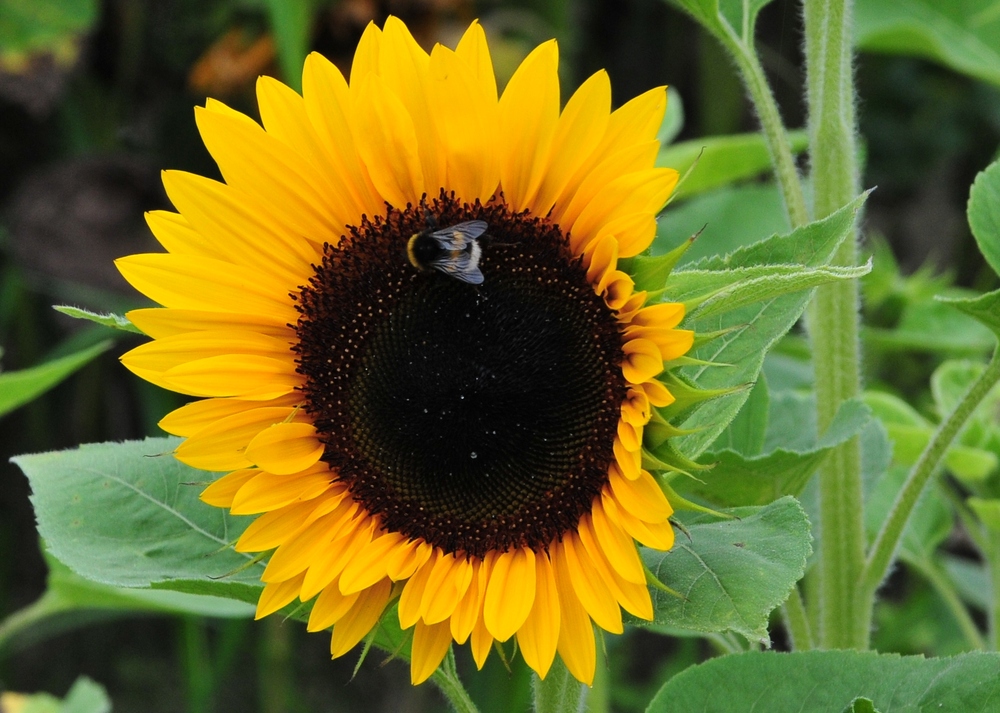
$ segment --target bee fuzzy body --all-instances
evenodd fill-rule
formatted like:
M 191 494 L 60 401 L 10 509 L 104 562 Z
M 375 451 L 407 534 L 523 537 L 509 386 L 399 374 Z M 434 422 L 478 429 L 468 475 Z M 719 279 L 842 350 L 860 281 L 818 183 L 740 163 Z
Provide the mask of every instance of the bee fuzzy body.
M 466 283 L 477 285 L 484 281 L 484 276 L 478 267 L 483 249 L 477 240 L 487 231 L 488 225 L 485 221 L 478 220 L 468 221 L 442 228 L 438 228 L 432 216 L 428 215 L 428 228 L 412 236 L 407 243 L 407 256 L 411 264 L 419 270 L 426 271 L 435 270 Z

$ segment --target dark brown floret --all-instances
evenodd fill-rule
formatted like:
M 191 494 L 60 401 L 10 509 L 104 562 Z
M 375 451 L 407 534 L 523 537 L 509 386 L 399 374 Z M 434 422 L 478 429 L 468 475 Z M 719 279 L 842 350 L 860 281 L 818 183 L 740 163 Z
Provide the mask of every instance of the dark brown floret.
M 622 339 L 615 315 L 592 289 L 580 260 L 571 255 L 565 236 L 547 220 L 510 212 L 502 203 L 463 205 L 445 194 L 436 200 L 361 222 L 338 246 L 327 245 L 323 262 L 299 296 L 298 371 L 306 377 L 306 404 L 326 447 L 323 457 L 370 513 L 379 515 L 384 528 L 421 538 L 449 552 L 479 556 L 524 545 L 539 551 L 576 525 L 605 484 L 626 385 L 620 369 Z M 483 285 L 470 285 L 438 271 L 419 271 L 406 256 L 408 238 L 426 227 L 425 214 L 429 209 L 443 228 L 468 220 L 485 220 L 490 227 L 481 240 Z

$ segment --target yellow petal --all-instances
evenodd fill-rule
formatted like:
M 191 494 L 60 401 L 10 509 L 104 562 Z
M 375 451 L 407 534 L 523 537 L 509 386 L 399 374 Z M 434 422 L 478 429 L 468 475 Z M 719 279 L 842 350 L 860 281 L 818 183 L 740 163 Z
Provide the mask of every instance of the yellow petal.
M 620 576 L 608 560 L 607 556 L 596 540 L 590 514 L 586 514 L 581 520 L 578 529 L 579 540 L 583 545 L 589 558 L 599 575 L 600 581 L 605 584 L 617 602 L 633 615 L 646 619 L 652 619 L 652 604 L 646 588 L 636 583 L 630 583 Z
M 288 580 L 266 584 L 259 598 L 254 619 L 258 620 L 282 608 L 292 602 L 298 595 L 302 579 L 302 575 Z
M 253 400 L 270 400 L 289 394 L 303 385 L 304 377 L 294 372 L 295 365 L 291 359 L 281 360 L 261 356 L 232 354 L 205 358 L 179 365 L 166 371 L 157 380 L 148 372 L 142 372 L 143 378 L 162 384 L 173 390 L 194 396 L 213 397 L 229 397 Z
M 514 212 L 528 208 L 542 180 L 543 170 L 555 131 L 559 113 L 558 49 L 554 39 L 541 45 L 531 52 L 514 73 L 499 102 L 499 132 L 497 140 L 501 163 L 500 172 L 502 189 L 507 203 Z
M 400 209 L 410 203 L 417 203 L 425 189 L 424 175 L 417 149 L 417 136 L 412 120 L 402 102 L 390 90 L 377 74 L 367 74 L 357 96 L 356 111 L 359 123 L 366 130 L 358 132 L 357 141 L 358 151 L 367 168 L 375 187 L 388 203 Z
M 230 354 L 252 354 L 276 359 L 293 358 L 289 343 L 256 332 L 232 329 L 194 332 L 170 336 L 140 345 L 121 357 L 122 363 L 131 370 L 146 372 L 150 371 L 162 373 L 181 364 L 205 358 Z
M 389 600 L 391 592 L 391 581 L 385 579 L 362 593 L 346 615 L 336 623 L 331 640 L 331 656 L 336 658 L 350 651 L 378 622 Z
M 475 624 L 470 637 L 470 647 L 477 669 L 482 670 L 489 654 L 493 647 L 494 641 L 487 628 L 481 615 Z
M 580 541 L 577 533 L 571 531 L 564 535 L 562 543 L 563 560 L 568 576 L 568 580 L 577 596 L 591 618 L 604 629 L 613 633 L 622 633 L 623 629 L 620 609 L 609 588 L 606 580 L 602 577 L 595 564 Z
M 302 239 L 301 235 L 277 220 L 246 192 L 204 177 L 181 171 L 163 171 L 162 178 L 165 190 L 172 203 L 190 224 L 211 246 L 215 258 L 277 274 L 290 288 L 299 285 L 312 273 L 311 264 L 317 262 L 322 254 L 317 244 Z
M 449 649 L 452 639 L 447 621 L 429 625 L 419 620 L 415 626 L 412 645 L 411 676 L 411 684 L 417 685 L 423 682 L 433 674 L 440 664 Z
M 647 522 L 661 522 L 667 519 L 673 512 L 672 508 L 654 478 L 646 470 L 641 470 L 639 476 L 635 479 L 629 479 L 622 476 L 617 470 L 612 468 L 609 472 L 609 483 L 614 494 L 616 500 L 622 507 L 633 515 Z
M 262 271 L 221 261 L 170 254 L 137 254 L 115 260 L 115 264 L 128 282 L 139 291 L 158 303 L 167 307 L 214 312 L 261 313 L 272 319 L 294 324 L 299 319 L 286 288 Z
M 272 77 L 260 76 L 257 82 L 257 96 L 262 122 L 268 134 L 281 140 L 302 159 L 308 162 L 323 180 L 319 187 L 329 205 L 329 211 L 338 218 L 338 223 L 353 224 L 364 210 L 364 206 L 358 202 L 348 187 L 344 176 L 336 171 L 326 157 L 323 145 L 311 122 L 303 98 L 290 88 Z
M 158 241 L 168 252 L 219 259 L 225 259 L 226 255 L 206 240 L 204 236 L 194 229 L 184 217 L 176 213 L 161 210 L 146 212 L 145 217 L 148 226 Z
M 495 92 L 492 99 L 483 90 L 483 84 L 475 79 L 470 70 L 451 50 L 439 45 L 432 51 L 428 83 L 430 93 L 440 125 L 440 139 L 447 162 L 448 188 L 455 191 L 461 200 L 472 202 L 477 198 L 484 203 L 493 195 L 499 182 L 499 157 L 493 142 L 497 134 L 498 118 Z
M 437 124 L 438 108 L 432 106 L 432 99 L 428 87 L 429 58 L 427 54 L 416 42 L 403 22 L 394 16 L 389 16 L 384 24 L 379 59 L 379 75 L 385 85 L 401 102 L 412 121 L 425 188 L 432 196 L 437 194 L 440 188 L 447 187 L 445 155 L 441 148 Z
M 439 548 L 434 548 L 430 557 L 426 563 L 418 568 L 412 576 L 407 580 L 400 597 L 398 610 L 400 625 L 403 629 L 407 629 L 414 625 L 423 615 L 423 595 L 431 573 L 442 553 Z
M 176 458 L 187 465 L 205 470 L 227 470 L 249 467 L 254 463 L 246 456 L 247 446 L 256 435 L 273 424 L 282 422 L 296 414 L 296 409 L 288 407 L 265 407 L 267 408 L 248 409 L 214 421 L 184 441 L 175 451 Z
M 326 629 L 334 625 L 347 614 L 354 605 L 360 595 L 360 591 L 345 595 L 341 593 L 337 582 L 333 582 L 320 593 L 314 604 L 306 627 L 309 632 L 314 632 Z
M 246 456 L 259 467 L 277 475 L 288 475 L 306 470 L 318 462 L 324 451 L 324 445 L 319 441 L 315 427 L 310 423 L 277 423 L 259 432 L 246 447 Z
M 638 479 L 641 469 L 641 450 L 628 450 L 620 438 L 616 437 L 613 444 L 613 451 L 615 456 L 615 460 L 609 467 L 609 472 L 613 470 L 624 477 L 630 480 Z
M 260 472 L 255 469 L 240 469 L 219 478 L 211 483 L 200 495 L 200 500 L 216 507 L 230 507 L 237 493 L 241 487 Z
M 418 568 L 423 566 L 431 556 L 433 547 L 423 540 L 415 540 L 387 554 L 385 565 L 388 576 L 394 581 L 399 581 L 409 578 Z
M 561 617 L 559 603 L 559 597 L 554 570 L 547 553 L 541 553 L 536 556 L 536 595 L 530 614 L 517 633 L 518 644 L 525 661 L 543 680 L 546 676 L 554 659 L 558 642 Z
M 599 545 L 616 571 L 625 579 L 635 583 L 644 585 L 646 580 L 643 565 L 634 542 L 615 520 L 610 519 L 605 511 L 602 499 L 596 499 L 591 512 L 591 520 L 596 541 Z
M 497 98 L 497 91 L 495 74 L 484 31 L 478 21 L 474 20 L 463 35 L 458 44 L 455 51 L 458 56 L 470 69 L 477 83 L 482 86 L 486 97 L 496 104 Z
M 476 559 L 471 561 L 472 571 L 472 578 L 464 596 L 456 608 L 449 621 L 452 635 L 457 643 L 462 644 L 468 639 L 474 627 L 481 617 L 486 588 L 488 583 L 489 573 L 482 560 Z
M 622 364 L 622 371 L 627 381 L 633 384 L 639 384 L 647 381 L 663 371 L 663 363 L 659 348 L 655 342 L 647 339 L 631 339 L 624 344 L 622 348 L 625 358 Z
M 179 436 L 189 436 L 219 420 L 247 410 L 258 408 L 263 405 L 259 402 L 252 402 L 233 399 L 204 399 L 190 402 L 166 415 L 158 424 L 160 428 L 171 434 Z
M 590 155 L 594 152 L 605 133 L 609 119 L 611 102 L 611 86 L 607 73 L 601 70 L 584 82 L 569 100 L 558 121 L 551 147 L 551 154 L 537 196 L 533 202 L 533 212 L 538 215 L 546 215 L 566 189 L 569 182 Z
M 362 34 L 355 52 L 350 73 L 351 87 L 352 92 L 358 89 L 367 75 L 378 72 L 379 58 L 383 31 L 372 22 L 369 22 Z
M 269 582 L 282 581 L 305 572 L 310 566 L 319 550 L 328 548 L 351 523 L 350 515 L 351 509 L 348 503 L 342 503 L 338 509 L 318 519 L 279 546 L 272 555 L 264 572 L 261 577 L 262 581 Z
M 232 502 L 231 513 L 237 515 L 254 514 L 275 510 L 295 502 L 311 500 L 326 492 L 334 476 L 324 464 L 305 473 L 288 476 L 265 472 L 261 472 L 242 487 Z
M 346 566 L 339 580 L 342 593 L 347 594 L 360 591 L 369 587 L 387 576 L 385 559 L 390 552 L 400 547 L 406 547 L 405 536 L 397 532 L 387 532 L 371 540 Z
M 662 407 L 669 405 L 675 401 L 675 398 L 663 384 L 655 380 L 649 380 L 639 385 L 644 392 L 653 406 Z
M 342 490 L 331 488 L 326 495 L 311 501 L 293 504 L 261 515 L 250 524 L 237 541 L 235 548 L 238 552 L 253 552 L 273 549 L 294 536 L 316 519 L 338 507 L 346 496 L 346 489 Z
M 484 605 L 484 621 L 490 634 L 499 641 L 506 641 L 521 627 L 530 612 L 535 597 L 536 579 L 535 555 L 532 550 L 525 548 L 518 548 L 501 554 L 497 559 L 490 574 Z
M 310 564 L 302 588 L 302 596 L 308 598 L 321 591 L 342 575 L 344 569 L 371 540 L 376 526 L 375 521 L 357 507 L 353 507 L 347 524 L 336 536 L 329 546 L 316 553 L 313 560 Z
M 658 523 L 647 523 L 637 518 L 624 509 L 617 506 L 609 488 L 606 487 L 602 493 L 602 503 L 610 518 L 621 525 L 631 537 L 648 547 L 664 551 L 668 550 L 674 545 L 674 533 L 669 521 Z
M 354 124 L 353 106 L 349 88 L 339 69 L 323 56 L 314 52 L 307 57 L 303 74 L 303 94 L 307 113 L 325 150 L 325 156 L 333 173 L 342 177 L 344 185 L 356 205 L 360 207 L 359 214 L 372 216 L 384 209 L 384 205 L 361 162 L 354 139 L 356 128 Z
M 149 336 L 156 339 L 183 333 L 206 330 L 232 328 L 253 331 L 290 342 L 295 340 L 295 333 L 279 316 L 230 312 L 214 312 L 195 310 L 160 308 L 146 308 L 127 312 L 126 315 L 133 324 Z
M 253 197 L 283 226 L 320 245 L 327 241 L 335 245 L 343 233 L 343 216 L 337 216 L 326 201 L 320 187 L 324 184 L 322 176 L 306 161 L 289 150 L 284 143 L 270 136 L 259 126 L 221 113 L 196 107 L 195 116 L 203 141 L 217 164 L 226 182 Z
M 573 586 L 566 586 L 570 580 L 562 549 L 557 547 L 552 555 L 558 583 L 560 622 L 557 650 L 568 670 L 581 682 L 592 685 L 596 664 L 596 646 L 591 620 L 576 594 Z
M 426 624 L 436 624 L 450 617 L 464 596 L 471 582 L 473 571 L 471 563 L 463 556 L 449 554 L 440 558 L 429 576 L 427 585 L 424 591 L 422 606 L 424 613 L 422 619 Z

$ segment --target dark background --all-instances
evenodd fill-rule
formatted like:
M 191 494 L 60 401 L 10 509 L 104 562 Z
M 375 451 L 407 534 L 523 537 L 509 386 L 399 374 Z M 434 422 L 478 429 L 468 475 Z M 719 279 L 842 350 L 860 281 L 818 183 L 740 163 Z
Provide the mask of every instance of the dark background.
M 107 336 L 53 313 L 51 304 L 67 303 L 117 312 L 142 304 L 111 266 L 117 256 L 159 249 L 143 223 L 142 211 L 169 207 L 159 182 L 159 170 L 172 168 L 219 176 L 196 133 L 192 108 L 211 94 L 256 117 L 252 86 L 258 73 L 280 74 L 262 5 L 251 0 L 105 0 L 90 27 L 71 34 L 58 52 L 35 54 L 25 66 L 0 59 L 0 343 L 4 371 L 25 368 Z M 262 622 L 147 617 L 99 621 L 15 650 L 0 651 L 0 690 L 49 691 L 61 696 L 81 673 L 106 686 L 118 711 L 440 711 L 445 705 L 431 686 L 412 689 L 405 665 L 374 652 L 352 681 L 355 655 L 330 663 L 327 635 L 307 635 L 301 625 L 272 618 Z M 755 129 L 753 115 L 726 56 L 690 19 L 659 0 L 527 0 L 507 3 L 454 0 L 345 0 L 317 7 L 311 44 L 347 70 L 354 45 L 368 20 L 400 15 L 425 47 L 438 40 L 452 44 L 474 16 L 483 20 L 502 82 L 529 48 L 553 35 L 560 38 L 564 98 L 589 74 L 602 67 L 610 72 L 616 105 L 653 86 L 668 84 L 681 93 L 686 119 L 679 141 Z M 921 60 L 865 54 L 857 58 L 861 129 L 866 148 L 865 186 L 879 186 L 867 205 L 866 231 L 887 239 L 907 271 L 930 261 L 935 270 L 950 270 L 959 284 L 987 288 L 991 279 L 972 243 L 964 217 L 969 183 L 991 159 L 1000 139 L 1000 91 Z M 45 589 L 46 568 L 40 554 L 26 479 L 7 459 L 15 454 L 71 447 L 83 442 L 157 435 L 156 420 L 182 401 L 128 375 L 115 357 L 138 342 L 124 338 L 107 353 L 47 395 L 0 420 L 0 619 L 32 603 Z M 641 710 L 667 676 L 711 653 L 701 640 L 676 640 L 641 631 L 608 639 L 616 689 L 615 710 Z M 799 6 L 779 0 L 762 11 L 758 33 L 762 57 L 788 126 L 804 125 Z M 493 655 L 484 675 L 465 677 L 483 711 L 526 710 L 529 701 L 528 672 L 518 663 L 509 674 Z M 471 669 L 467 652 L 458 651 L 462 671 Z

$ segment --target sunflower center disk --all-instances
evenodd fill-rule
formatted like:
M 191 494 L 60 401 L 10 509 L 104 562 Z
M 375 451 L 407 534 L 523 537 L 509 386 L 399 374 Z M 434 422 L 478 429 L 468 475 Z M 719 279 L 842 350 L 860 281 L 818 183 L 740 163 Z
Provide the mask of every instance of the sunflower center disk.
M 607 480 L 613 442 L 626 388 L 621 372 L 621 337 L 614 314 L 594 291 L 559 230 L 543 220 L 508 212 L 503 205 L 463 206 L 445 195 L 439 200 L 361 224 L 337 247 L 327 247 L 324 262 L 299 297 L 299 371 L 306 376 L 307 406 L 326 446 L 324 458 L 370 513 L 379 515 L 384 528 L 424 539 L 450 552 L 479 556 L 520 546 L 542 549 L 577 523 Z M 484 220 L 490 228 L 480 239 L 483 284 L 471 285 L 435 268 L 415 268 L 406 257 L 409 237 L 424 229 L 427 210 L 443 229 L 468 220 Z

